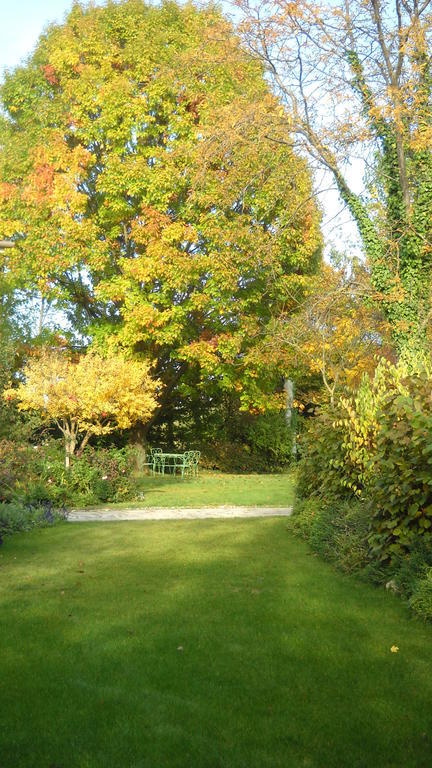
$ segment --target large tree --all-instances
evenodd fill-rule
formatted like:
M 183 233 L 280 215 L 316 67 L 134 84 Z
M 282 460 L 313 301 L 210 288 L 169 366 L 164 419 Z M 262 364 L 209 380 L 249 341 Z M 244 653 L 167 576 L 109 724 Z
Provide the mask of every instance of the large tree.
M 266 406 L 280 374 L 269 360 L 258 367 L 250 352 L 270 317 L 301 294 L 308 275 L 316 269 L 320 248 L 319 213 L 314 202 L 309 168 L 295 153 L 284 126 L 277 145 L 264 140 L 270 127 L 278 136 L 280 105 L 269 91 L 261 65 L 243 50 L 231 26 L 212 6 L 199 11 L 192 5 L 147 6 L 141 0 L 125 0 L 97 8 L 76 3 L 64 24 L 49 28 L 26 63 L 7 75 L 1 92 L 5 114 L 1 128 L 0 189 L 0 217 L 3 233 L 16 239 L 16 248 L 5 255 L 8 267 L 63 305 L 83 331 L 102 344 L 112 344 L 157 361 L 156 374 L 166 383 L 159 407 L 167 403 L 180 380 L 206 381 L 239 393 L 244 408 Z
M 287 105 L 287 118 L 281 118 L 310 156 L 330 173 L 359 230 L 370 265 L 374 289 L 392 327 L 394 340 L 401 351 L 407 344 L 425 346 L 431 318 L 432 228 L 432 96 L 431 47 L 432 21 L 430 0 L 296 0 L 238 0 L 243 12 L 243 32 L 251 50 L 266 67 L 280 96 Z M 366 169 L 364 193 L 358 194 L 353 185 L 353 163 L 360 157 Z

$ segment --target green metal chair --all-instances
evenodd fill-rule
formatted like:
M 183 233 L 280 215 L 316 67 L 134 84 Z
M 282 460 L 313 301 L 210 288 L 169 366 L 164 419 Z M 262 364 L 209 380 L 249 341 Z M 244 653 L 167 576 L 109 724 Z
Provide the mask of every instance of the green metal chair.
M 187 474 L 192 474 L 192 458 L 193 451 L 185 451 L 178 465 L 181 471 L 181 475 L 183 479 Z
M 151 446 L 147 446 L 145 454 L 145 460 L 142 465 L 143 466 L 148 466 L 152 471 L 153 467 L 153 454 L 154 450 Z
M 165 464 L 162 455 L 162 449 L 158 448 L 152 450 L 153 468 L 152 472 L 154 476 L 157 472 L 164 475 Z
M 196 476 L 198 475 L 198 467 L 201 455 L 201 452 L 198 450 L 193 450 L 195 451 L 191 451 L 192 455 L 191 460 L 191 470 L 193 475 Z

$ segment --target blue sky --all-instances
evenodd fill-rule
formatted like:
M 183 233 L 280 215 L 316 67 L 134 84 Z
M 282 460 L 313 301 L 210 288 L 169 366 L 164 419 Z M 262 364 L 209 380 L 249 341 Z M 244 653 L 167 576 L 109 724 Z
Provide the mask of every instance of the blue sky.
M 0 71 L 3 72 L 5 68 L 14 67 L 31 52 L 35 45 L 39 36 L 47 24 L 53 21 L 61 21 L 72 5 L 72 0 L 0 0 Z

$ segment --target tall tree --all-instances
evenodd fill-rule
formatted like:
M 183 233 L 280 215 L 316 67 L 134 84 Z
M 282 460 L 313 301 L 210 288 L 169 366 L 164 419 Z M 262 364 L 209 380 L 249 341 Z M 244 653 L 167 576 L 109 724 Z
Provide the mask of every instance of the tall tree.
M 249 353 L 271 315 L 302 292 L 306 276 L 316 270 L 320 249 L 319 213 L 312 194 L 311 174 L 305 161 L 296 155 L 284 129 L 277 146 L 262 140 L 271 126 L 277 135 L 280 106 L 269 91 L 261 65 L 243 50 L 231 26 L 212 6 L 200 11 L 191 5 L 146 6 L 141 0 L 125 0 L 97 8 L 75 4 L 64 25 L 50 27 L 25 65 L 8 74 L 1 93 L 5 112 L 1 131 L 0 186 L 0 218 L 5 236 L 16 234 L 17 249 L 6 254 L 8 268 L 33 282 L 44 294 L 54 296 L 99 344 L 112 344 L 157 361 L 156 373 L 165 383 L 160 409 L 188 374 L 241 393 L 243 407 L 266 407 L 280 373 L 268 361 L 258 369 Z
M 400 350 L 408 344 L 426 345 L 426 329 L 431 319 L 432 223 L 432 157 L 431 50 L 432 18 L 430 0 L 324 0 L 272 1 L 238 0 L 243 12 L 243 32 L 254 54 L 265 64 L 280 97 L 284 99 L 288 109 L 285 121 L 309 154 L 330 172 L 341 196 L 357 225 L 371 267 L 373 286 L 392 327 L 394 339 Z M 367 169 L 365 194 L 356 194 L 350 183 L 349 165 L 360 155 Z

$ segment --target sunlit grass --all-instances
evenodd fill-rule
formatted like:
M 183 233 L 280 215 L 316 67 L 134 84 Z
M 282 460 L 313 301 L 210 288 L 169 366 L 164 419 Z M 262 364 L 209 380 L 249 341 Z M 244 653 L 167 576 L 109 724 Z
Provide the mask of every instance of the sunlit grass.
M 431 763 L 432 687 L 432 630 L 410 618 L 407 608 L 395 597 L 337 573 L 289 536 L 284 519 L 67 524 L 12 537 L 0 552 L 0 767 L 5 768 L 186 768 L 369 768 L 429 768 Z
M 247 505 L 286 507 L 292 505 L 294 493 L 293 473 L 269 475 L 259 474 L 240 475 L 219 473 L 202 472 L 196 477 L 185 477 L 168 475 L 162 476 L 141 475 L 138 479 L 138 486 L 141 497 L 138 501 L 119 504 L 103 504 L 104 507 L 201 507 L 221 505 L 249 506 Z

